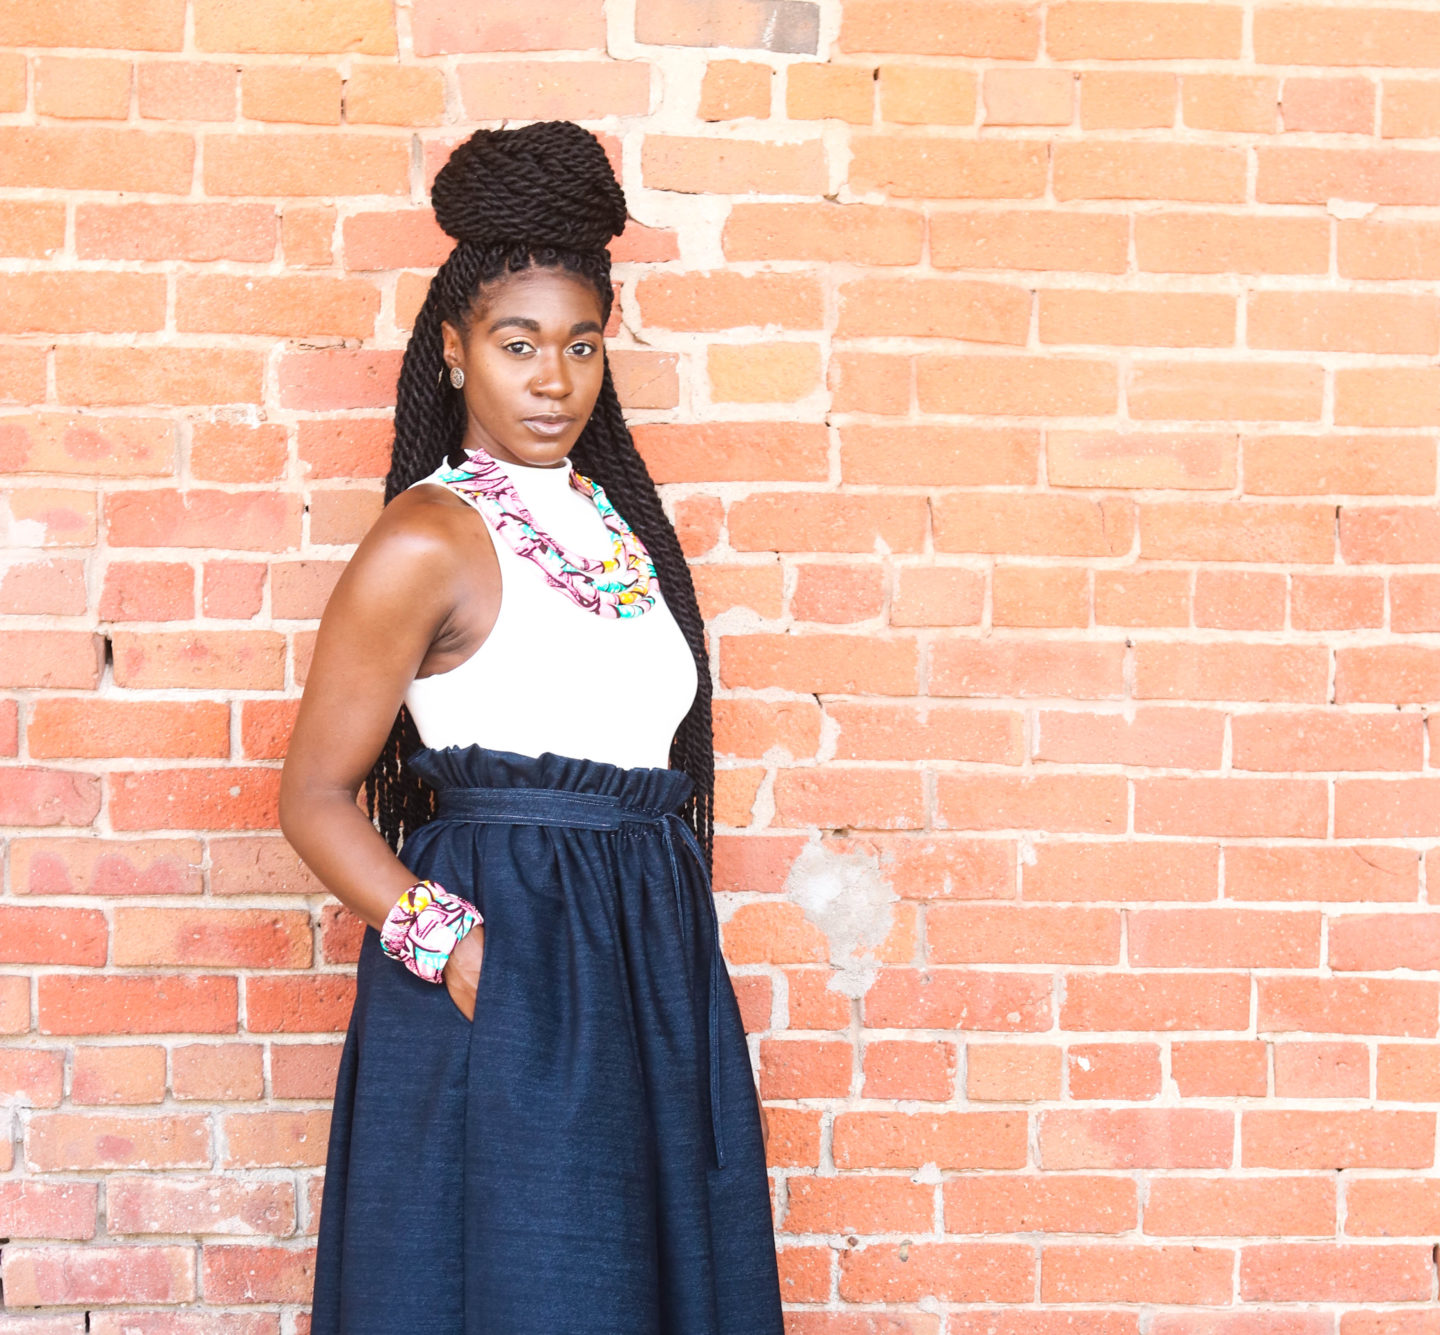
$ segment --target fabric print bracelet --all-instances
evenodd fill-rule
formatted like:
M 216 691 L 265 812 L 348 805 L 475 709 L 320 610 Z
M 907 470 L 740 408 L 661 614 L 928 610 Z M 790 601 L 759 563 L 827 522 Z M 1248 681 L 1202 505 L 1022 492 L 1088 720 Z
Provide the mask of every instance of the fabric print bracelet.
M 427 982 L 440 983 L 449 956 L 455 946 L 483 918 L 475 906 L 432 880 L 422 880 L 403 891 L 379 932 L 382 949 L 386 955 L 403 963 L 413 973 Z

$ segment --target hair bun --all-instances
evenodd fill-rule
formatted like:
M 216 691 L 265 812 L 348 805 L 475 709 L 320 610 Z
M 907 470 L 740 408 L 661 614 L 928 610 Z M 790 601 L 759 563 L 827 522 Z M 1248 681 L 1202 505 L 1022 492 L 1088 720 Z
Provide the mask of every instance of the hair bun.
M 431 201 L 440 227 L 457 240 L 481 247 L 500 242 L 517 242 L 581 250 L 602 249 L 625 228 L 627 204 L 604 149 L 594 134 L 569 120 L 537 122 L 516 129 L 480 130 L 456 147 L 435 178 Z

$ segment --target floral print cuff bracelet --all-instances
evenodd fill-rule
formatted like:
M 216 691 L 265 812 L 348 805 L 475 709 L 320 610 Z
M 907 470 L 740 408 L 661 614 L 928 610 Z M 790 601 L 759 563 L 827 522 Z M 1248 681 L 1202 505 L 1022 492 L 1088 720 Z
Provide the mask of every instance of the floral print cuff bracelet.
M 385 954 L 403 963 L 413 973 L 427 982 L 440 983 L 449 956 L 455 946 L 483 918 L 475 906 L 432 880 L 422 880 L 403 891 L 380 930 L 381 947 Z

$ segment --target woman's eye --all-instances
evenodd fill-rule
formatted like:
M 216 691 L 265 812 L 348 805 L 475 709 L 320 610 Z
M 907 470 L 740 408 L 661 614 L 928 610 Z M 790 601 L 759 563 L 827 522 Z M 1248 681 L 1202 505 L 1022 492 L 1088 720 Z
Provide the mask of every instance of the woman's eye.
M 594 346 L 586 342 L 580 342 L 572 345 L 572 349 L 581 349 L 587 356 L 591 354 L 595 351 Z
M 513 340 L 501 346 L 507 350 L 514 348 L 526 349 L 530 346 L 525 340 Z

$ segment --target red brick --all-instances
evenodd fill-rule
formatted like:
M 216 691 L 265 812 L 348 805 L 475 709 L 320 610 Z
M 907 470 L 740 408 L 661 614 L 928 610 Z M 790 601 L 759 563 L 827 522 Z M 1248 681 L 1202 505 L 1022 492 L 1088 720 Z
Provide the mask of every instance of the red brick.
M 1344 1246 L 1317 1243 L 1259 1244 L 1242 1250 L 1240 1269 L 1240 1297 L 1250 1302 L 1387 1302 L 1427 1300 L 1432 1297 L 1434 1272 L 1430 1246 Z
M 1324 1043 L 1284 1042 L 1274 1046 L 1275 1088 L 1278 1098 L 1370 1098 L 1371 1089 L 1369 1049 L 1363 1044 L 1347 1042 Z
M 1331 919 L 1329 938 L 1329 963 L 1333 969 L 1347 971 L 1384 971 L 1405 968 L 1419 971 L 1440 970 L 1440 915 L 1432 911 L 1426 914 L 1358 915 L 1339 916 Z
M 1241 968 L 1316 968 L 1320 965 L 1321 914 L 1309 912 L 1198 908 L 1178 910 L 1133 910 L 1127 913 L 1128 963 L 1140 967 Z
M 1041 1032 L 1051 1027 L 1051 978 L 1042 974 L 988 974 L 958 969 L 938 968 L 919 970 L 896 967 L 883 970 L 863 999 L 864 1023 L 869 1028 L 952 1028 L 1001 1032 Z
M 1050 1246 L 1042 1255 L 1041 1299 L 1047 1302 L 1133 1302 L 1208 1305 L 1228 1303 L 1232 1295 L 1234 1254 L 1229 1250 L 1182 1246 L 1129 1246 L 1114 1244 L 1103 1246 Z
M 1350 1236 L 1369 1236 L 1424 1237 L 1440 1230 L 1440 1180 L 1413 1177 L 1397 1179 L 1354 1179 L 1348 1185 L 1346 1195 L 1346 1233 Z
M 1440 1045 L 1424 1044 L 1383 1044 L 1378 1044 L 1377 1065 L 1377 1097 L 1386 1101 L 1434 1103 L 1440 1100 Z
M 1237 478 L 1238 443 L 1234 434 L 1132 431 L 1116 432 L 1055 430 L 1046 433 L 1047 478 L 1052 486 L 1229 490 Z
M 841 1253 L 839 1291 L 841 1298 L 850 1303 L 913 1302 L 925 1297 L 943 1302 L 1025 1302 L 1033 1296 L 1035 1263 L 1032 1247 L 1027 1244 L 912 1242 L 905 1244 L 879 1243 Z
M 1291 615 L 1294 628 L 1304 630 L 1342 630 L 1380 627 L 1384 620 L 1384 588 L 1381 579 L 1364 576 L 1296 575 L 1291 576 Z
M 985 1175 L 952 1177 L 943 1184 L 945 1232 L 962 1234 L 1051 1233 L 1121 1233 L 1134 1229 L 1138 1217 L 1136 1183 L 1123 1177 L 1070 1175 L 1060 1177 Z
M 85 756 L 106 757 L 177 757 L 228 756 L 230 710 L 226 704 L 215 701 L 176 702 L 55 698 L 35 701 L 26 733 L 31 756 L 37 758 Z
M 107 1224 L 112 1233 L 126 1235 L 185 1233 L 246 1236 L 262 1235 L 283 1236 L 293 1231 L 296 1219 L 294 1188 L 290 1182 L 270 1181 L 244 1182 L 220 1177 L 136 1176 L 114 1174 L 107 1181 Z
M 1029 1102 L 1058 1099 L 1061 1095 L 1063 1074 L 1063 1053 L 1059 1047 L 1039 1044 L 1022 1044 L 1008 1041 L 1001 1044 L 970 1043 L 966 1049 L 966 1098 L 976 1102 Z
M 1437 1036 L 1437 1006 L 1440 1002 L 1440 984 L 1427 981 L 1335 978 L 1267 977 L 1258 978 L 1259 1017 L 1257 1026 L 1261 1032 L 1353 1033 L 1363 1035 L 1390 1034 L 1429 1038 Z
M 796 1233 L 885 1233 L 928 1230 L 933 1213 L 933 1189 L 893 1177 L 847 1175 L 843 1177 L 792 1179 L 783 1230 Z
M 1120 952 L 1120 915 L 1113 910 L 1038 906 L 1005 906 L 999 907 L 937 903 L 930 906 L 926 916 L 926 945 L 928 958 L 936 963 L 1034 964 L 1039 963 L 1118 964 Z
M 0 1218 L 4 1219 L 7 1237 L 22 1238 L 85 1241 L 93 1239 L 97 1233 L 98 1184 L 15 1180 L 0 1184 Z
M 1045 774 L 1023 777 L 956 773 L 938 775 L 936 795 L 936 824 L 942 828 L 973 830 L 1030 829 L 1095 833 L 1118 833 L 1124 830 L 1129 784 L 1122 776 L 1080 776 Z
M 205 1043 L 184 1045 L 171 1050 L 171 1082 L 175 1098 L 216 1101 L 259 1099 L 264 1091 L 263 1048 L 257 1043 Z M 277 1091 L 276 1097 L 286 1097 Z
M 981 1168 L 1022 1168 L 1027 1161 L 1026 1118 L 1024 1113 L 986 1111 L 907 1114 L 887 1112 L 840 1112 L 834 1117 L 834 1157 L 837 1168 L 916 1168 L 931 1161 L 943 1170 Z
M 220 1033 L 235 1032 L 238 1024 L 238 991 L 236 978 L 185 975 L 117 976 L 110 977 L 43 975 L 37 980 L 39 1032 L 49 1034 L 107 1034 Z
M 994 638 L 982 640 L 956 637 L 933 642 L 930 648 L 929 691 L 933 695 L 978 697 L 1055 696 L 1076 700 L 1115 698 L 1123 693 L 1124 644 L 1117 642 L 1099 642 Z
M 194 1247 L 179 1246 L 97 1246 L 91 1242 L 82 1250 L 58 1247 L 6 1247 L 2 1276 L 10 1308 L 57 1305 L 95 1305 L 146 1303 L 191 1303 L 197 1296 Z
M 1267 1045 L 1259 1042 L 1240 1041 L 1174 1042 L 1171 1051 L 1171 1075 L 1182 1098 L 1201 1097 L 1263 1097 L 1267 1091 Z
M 1197 843 L 1176 843 L 1146 840 L 1135 842 L 1091 843 L 1076 841 L 1036 842 L 1033 861 L 1023 868 L 1023 898 L 1041 900 L 1119 902 L 1182 900 L 1201 901 L 1217 899 L 1219 891 L 1219 858 L 1216 846 Z
M 1237 643 L 1144 643 L 1135 647 L 1136 697 L 1142 699 L 1282 701 L 1323 703 L 1328 696 L 1329 652 L 1320 645 L 1276 645 Z
M 203 1272 L 202 1281 L 207 1300 L 216 1304 L 302 1304 L 310 1301 L 314 1286 L 314 1249 L 289 1246 L 232 1245 L 204 1246 L 202 1256 Z
M 912 1040 L 892 1041 L 876 1040 L 864 1044 L 862 1096 L 868 1098 L 897 1099 L 911 1098 L 948 1102 L 953 1096 L 958 1065 L 956 1044 Z M 787 975 L 791 986 L 791 1024 L 797 1023 L 794 1008 L 796 980 L 801 977 L 800 971 L 792 971 Z M 836 1020 L 842 1024 L 848 1023 L 850 1009 L 847 1005 L 837 1008 Z
M 1136 1101 L 1154 1099 L 1161 1091 L 1160 1047 L 1154 1044 L 1105 1043 L 1072 1045 L 1066 1051 L 1067 1088 L 1072 1100 L 1098 1099 Z
M 203 889 L 202 878 L 203 850 L 199 840 L 167 839 L 132 841 L 35 837 L 10 841 L 12 894 L 56 894 L 113 895 L 200 894 Z
M 1303 837 L 1324 837 L 1329 807 L 1325 783 L 1316 780 L 1178 777 L 1137 779 L 1135 785 L 1134 821 L 1137 832 L 1168 835 Z
M 1376 846 L 1270 848 L 1239 845 L 1226 848 L 1226 896 L 1232 899 L 1337 902 L 1362 902 L 1367 901 L 1414 902 L 1418 897 L 1419 857 L 1410 849 Z
M 1142 707 L 1121 713 L 1081 712 L 1077 710 L 1042 710 L 1036 715 L 1033 733 L 1033 756 L 1036 760 L 1083 764 L 1114 764 L 1164 768 L 1219 769 L 1224 739 L 1225 715 L 1218 710 Z
M 1248 1237 L 1281 1235 L 1334 1237 L 1336 1228 L 1336 1190 L 1334 1182 L 1311 1177 L 1268 1177 L 1247 1179 L 1157 1176 L 1151 1179 L 1145 1209 L 1145 1233 L 1160 1236 Z
M 1238 973 L 1146 973 L 1137 974 L 1075 973 L 1066 976 L 1060 1028 L 1068 1030 L 1116 1032 L 1194 1030 L 1222 1031 L 1247 1029 L 1250 1015 L 1250 986 L 1248 976 Z
M 939 759 L 1015 765 L 1022 761 L 1023 716 L 1017 712 L 975 708 L 967 704 L 934 703 L 926 707 L 884 703 L 871 704 L 836 701 L 827 703 L 826 714 L 839 728 L 834 754 L 836 760 L 898 760 Z
M 36 766 L 6 766 L 0 773 L 0 823 L 22 826 L 90 826 L 99 812 L 101 797 L 99 776 L 72 771 L 49 769 Z

